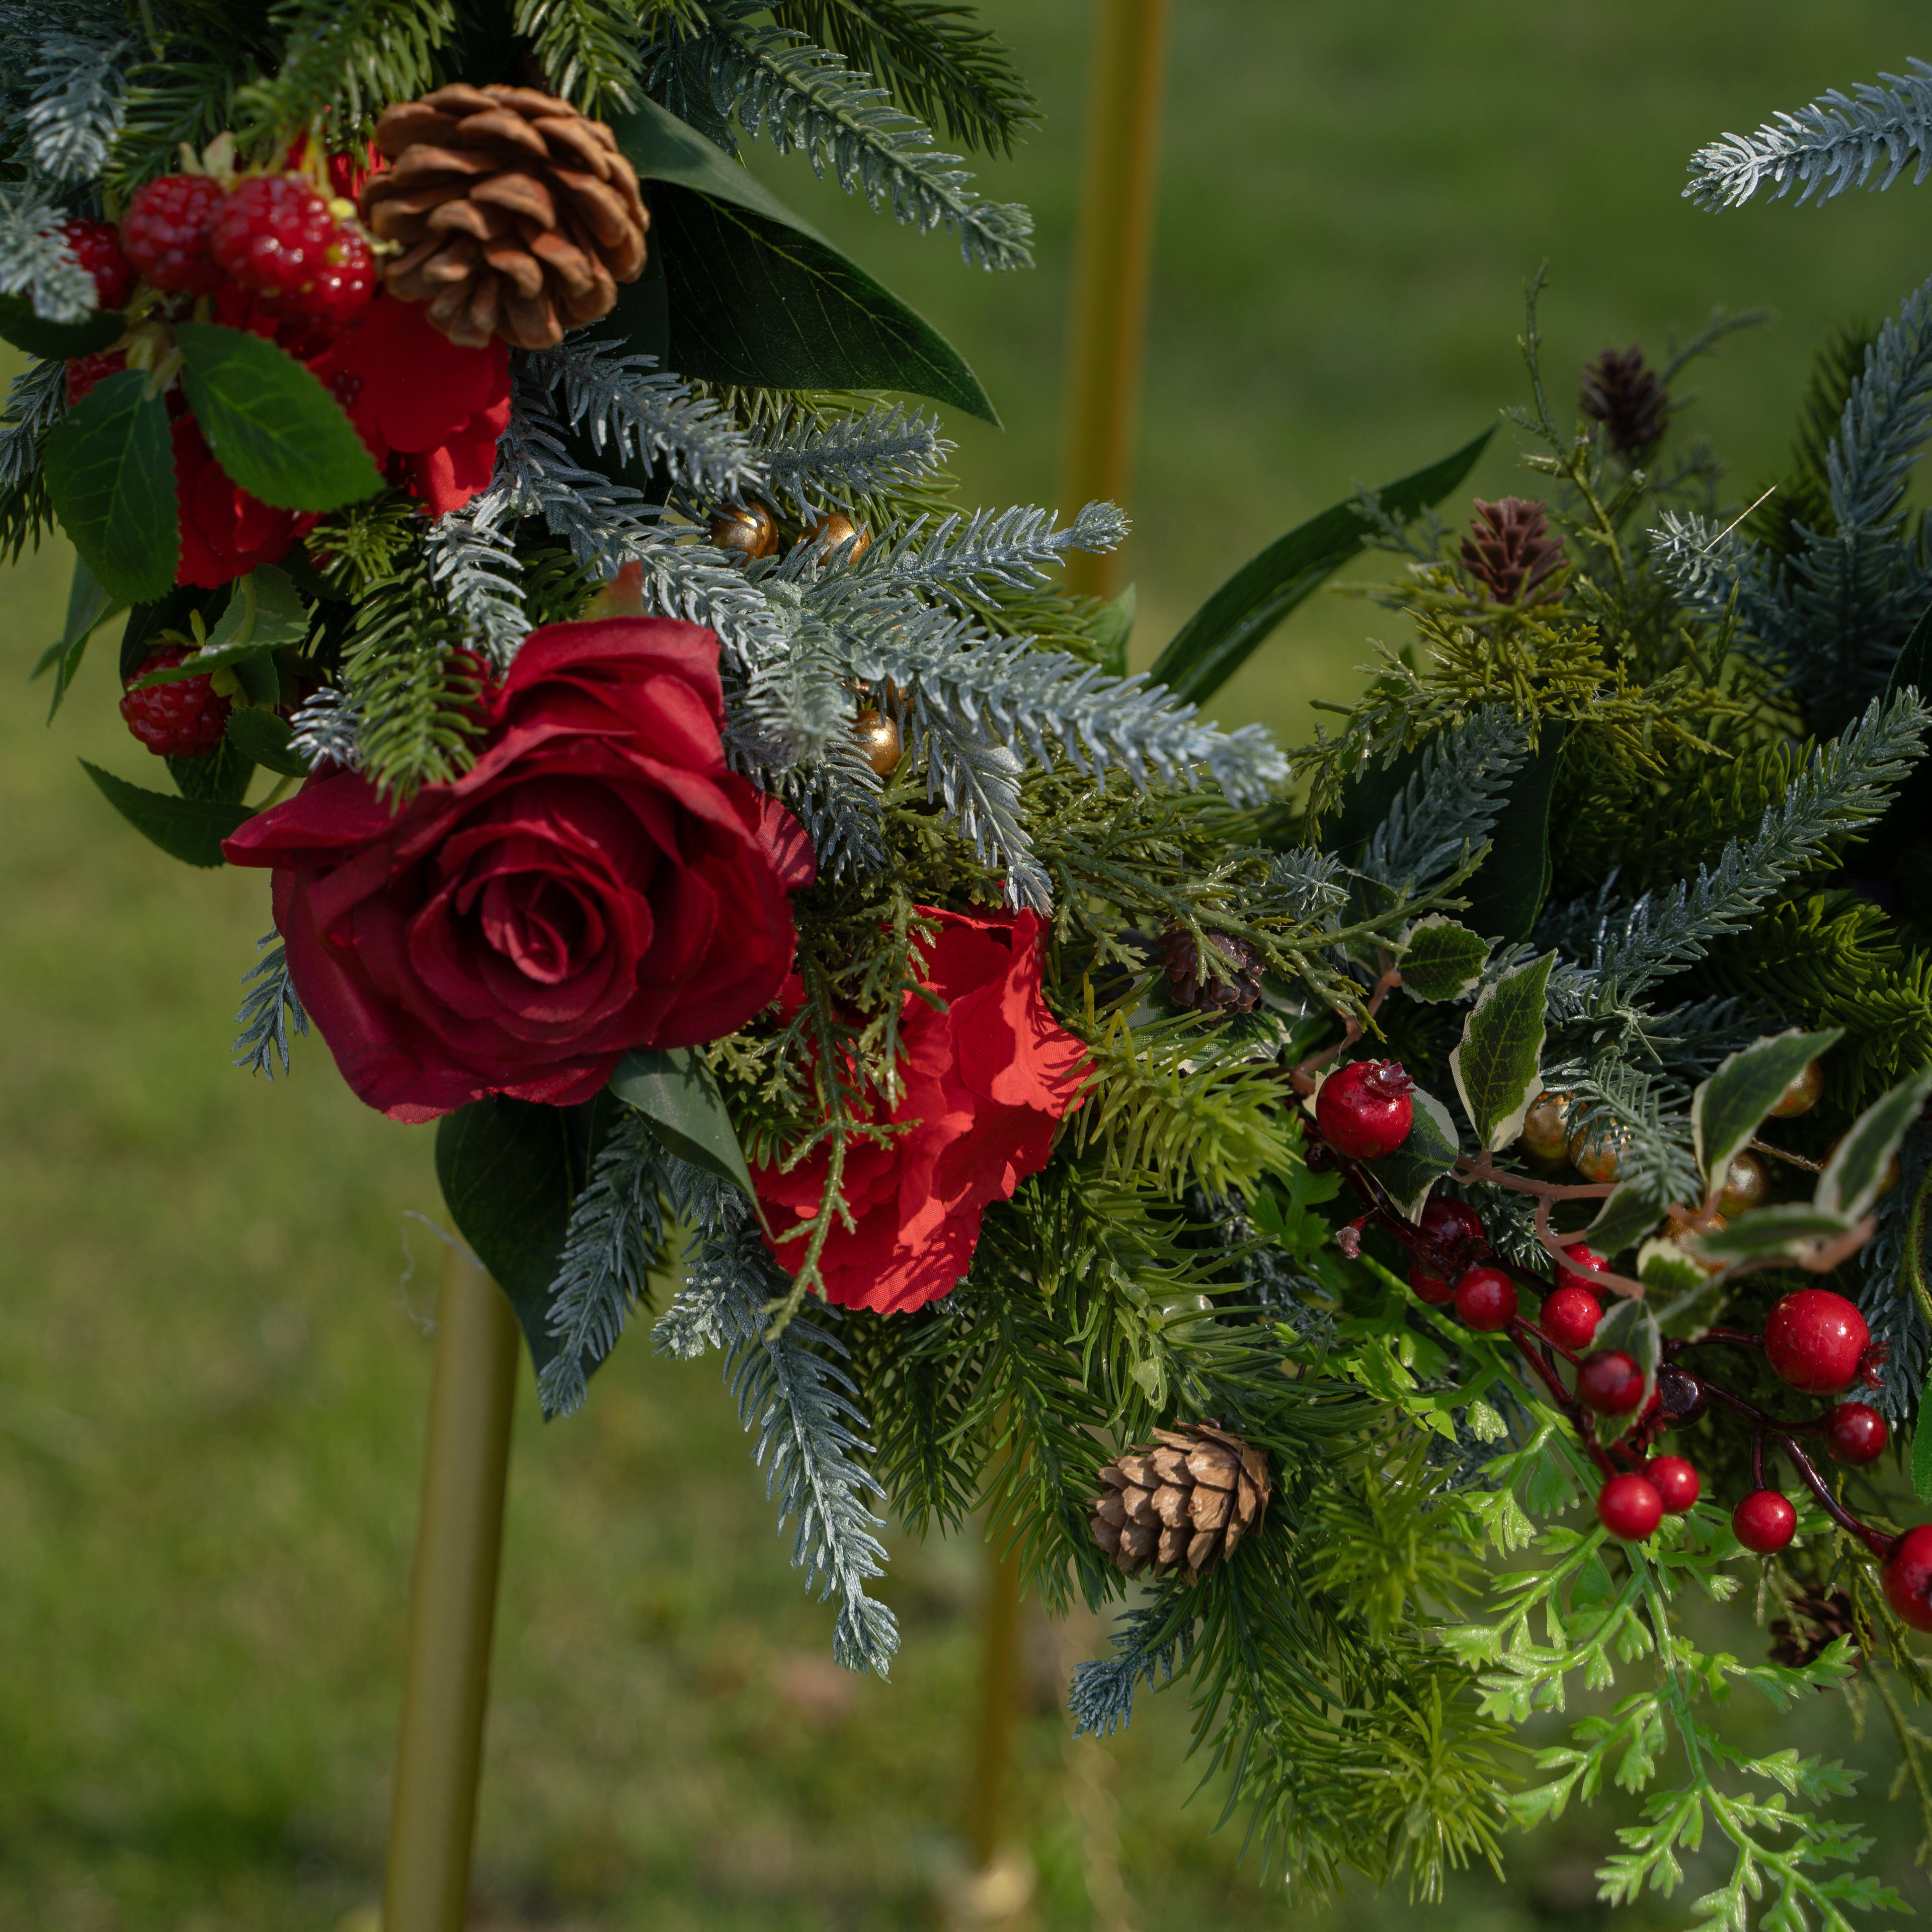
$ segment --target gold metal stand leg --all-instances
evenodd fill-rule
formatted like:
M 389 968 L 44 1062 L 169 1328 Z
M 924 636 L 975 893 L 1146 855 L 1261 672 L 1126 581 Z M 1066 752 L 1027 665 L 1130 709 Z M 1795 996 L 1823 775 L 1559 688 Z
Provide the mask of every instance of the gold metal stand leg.
M 507 1300 L 464 1247 L 452 1246 L 443 1269 L 439 1302 L 420 1517 L 410 1606 L 401 1726 L 382 1918 L 382 1932 L 460 1932 L 466 1922 L 520 1339 Z

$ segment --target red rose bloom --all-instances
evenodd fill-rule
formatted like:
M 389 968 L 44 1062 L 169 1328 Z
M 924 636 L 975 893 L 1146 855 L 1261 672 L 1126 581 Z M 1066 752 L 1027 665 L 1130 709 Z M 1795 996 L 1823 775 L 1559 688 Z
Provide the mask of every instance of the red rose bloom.
M 262 566 L 278 563 L 317 520 L 316 516 L 273 508 L 241 489 L 220 469 L 193 417 L 182 416 L 171 425 L 182 550 L 176 580 L 179 584 L 217 589 Z
M 987 1203 L 1010 1198 L 1021 1180 L 1046 1166 L 1058 1122 L 1076 1102 L 1085 1077 L 1085 1047 L 1054 1021 L 1042 998 L 1041 925 L 1034 913 L 974 917 L 921 908 L 941 926 L 927 956 L 923 984 L 944 1005 L 909 994 L 902 1018 L 902 1096 L 890 1118 L 908 1129 L 886 1143 L 860 1142 L 846 1154 L 843 1192 L 856 1226 L 834 1222 L 822 1251 L 821 1267 L 827 1299 L 834 1304 L 890 1312 L 910 1311 L 950 1292 L 968 1269 Z M 818 1153 L 786 1172 L 771 1166 L 754 1170 L 757 1192 L 775 1231 L 817 1217 L 823 1202 L 829 1156 Z M 777 1242 L 766 1242 L 780 1263 L 794 1274 L 803 1262 L 806 1238 Z M 787 1003 L 795 1008 L 803 993 L 795 976 L 787 986 Z
M 592 1097 L 632 1047 L 692 1046 L 733 1030 L 778 994 L 790 964 L 794 939 L 787 892 L 812 880 L 811 850 L 788 813 L 725 766 L 721 737 L 724 713 L 714 634 L 680 621 L 628 618 L 551 626 L 531 634 L 489 702 L 487 745 L 474 768 L 454 784 L 426 788 L 394 816 L 362 776 L 342 770 L 311 776 L 294 798 L 248 820 L 224 847 L 231 862 L 274 868 L 273 902 L 294 985 L 356 1094 L 395 1119 L 420 1123 L 491 1093 L 563 1106 Z

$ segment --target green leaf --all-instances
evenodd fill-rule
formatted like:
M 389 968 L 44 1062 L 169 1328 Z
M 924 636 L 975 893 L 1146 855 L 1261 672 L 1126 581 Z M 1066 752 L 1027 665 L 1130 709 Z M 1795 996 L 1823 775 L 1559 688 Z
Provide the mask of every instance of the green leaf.
M 305 760 L 291 748 L 293 731 L 291 724 L 272 712 L 251 706 L 232 710 L 226 728 L 227 740 L 244 757 L 283 776 L 305 777 L 310 768 Z
M 200 676 L 263 653 L 300 644 L 308 634 L 309 613 L 287 574 L 272 566 L 263 566 L 236 582 L 230 604 L 209 633 L 205 646 L 180 664 L 153 671 L 137 681 L 138 689 Z
M 1102 607 L 1092 632 L 1102 668 L 1112 675 L 1124 677 L 1127 674 L 1128 649 L 1137 612 L 1137 588 L 1130 584 L 1119 596 Z
M 1611 1257 L 1640 1240 L 1663 1216 L 1664 1205 L 1654 1200 L 1633 1184 L 1626 1183 L 1616 1187 L 1581 1236 L 1598 1252 Z
M 236 804 L 156 793 L 135 785 L 83 760 L 81 764 L 103 794 L 135 828 L 171 856 L 194 866 L 211 868 L 224 864 L 220 843 L 254 814 L 247 808 Z
M 1892 1160 L 1932 1090 L 1932 1068 L 1927 1067 L 1900 1082 L 1858 1116 L 1833 1150 L 1816 1186 L 1814 1204 L 1822 1214 L 1839 1216 L 1849 1224 L 1863 1216 L 1876 1199 Z
M 1390 1154 L 1365 1165 L 1376 1175 L 1406 1220 L 1416 1223 L 1434 1182 L 1452 1168 L 1460 1150 L 1454 1120 L 1443 1103 L 1418 1085 L 1410 1090 L 1414 1111 L 1412 1127 L 1402 1145 Z
M 1921 757 L 1893 795 L 1884 819 L 1868 837 L 1868 848 L 1876 853 L 1898 852 L 1932 820 L 1932 757 Z M 1922 700 L 1932 704 L 1932 606 L 1929 606 L 1913 627 L 1894 664 L 1885 694 L 1888 700 L 1908 688 L 1916 689 Z
M 1932 1376 L 1928 1376 L 1928 1384 L 1918 1410 L 1920 1420 L 1915 1426 L 1910 1460 L 1910 1475 L 1914 1492 L 1921 1502 L 1932 1502 Z
M 670 1050 L 635 1048 L 620 1063 L 610 1084 L 611 1092 L 645 1116 L 670 1153 L 722 1180 L 736 1184 L 755 1201 L 755 1192 L 736 1132 L 716 1079 L 699 1051 L 688 1048 Z
M 1483 1146 L 1498 1151 L 1518 1137 L 1527 1108 L 1543 1090 L 1539 1065 L 1545 1034 L 1544 1015 L 1546 984 L 1556 956 L 1552 952 L 1486 986 L 1467 1018 L 1462 1039 L 1450 1054 L 1451 1069 L 1462 1104 Z
M 52 501 L 64 530 L 100 586 L 116 601 L 130 603 L 163 598 L 172 586 L 180 551 L 171 440 L 165 406 L 159 396 L 148 396 L 146 374 L 128 370 L 106 378 L 52 426 L 45 442 L 44 462 Z
M 1372 528 L 1352 497 L 1292 530 L 1242 566 L 1190 618 L 1156 661 L 1148 675 L 1183 698 L 1202 703 L 1214 694 L 1280 623 L 1328 578 L 1360 552 Z M 1467 477 L 1493 434 L 1486 430 L 1450 457 L 1383 488 L 1378 496 L 1386 513 L 1405 522 L 1447 496 Z
M 100 625 L 128 608 L 124 602 L 116 602 L 98 583 L 83 560 L 76 556 L 62 638 L 44 652 L 29 676 L 36 680 L 51 668 L 57 670 L 49 715 L 50 719 L 57 712 L 77 670 L 92 633 Z
M 1634 1299 L 1622 1299 L 1606 1310 L 1592 1343 L 1592 1351 L 1618 1350 L 1629 1354 L 1645 1373 L 1643 1400 L 1624 1418 L 1599 1419 L 1598 1428 L 1604 1440 L 1611 1440 L 1634 1424 L 1641 1416 L 1654 1389 L 1662 1353 L 1661 1334 L 1653 1313 L 1646 1303 Z
M 1694 1094 L 1690 1112 L 1694 1156 L 1707 1180 L 1707 1199 L 1713 1200 L 1723 1189 L 1727 1166 L 1744 1147 L 1790 1082 L 1805 1066 L 1843 1036 L 1840 1028 L 1808 1034 L 1794 1028 L 1757 1040 L 1727 1057 Z
M 225 739 L 211 750 L 191 758 L 169 757 L 164 761 L 178 790 L 188 799 L 237 805 L 243 800 L 255 774 L 254 764 L 231 740 Z
M 558 1108 L 496 1096 L 460 1108 L 438 1123 L 436 1164 L 446 1204 L 458 1230 L 505 1293 L 515 1312 L 538 1376 L 557 1352 L 548 1328 L 550 1290 L 560 1264 L 571 1210 L 616 1115 L 616 1102 L 604 1093 L 590 1102 L 573 1108 Z
M 1463 890 L 1468 902 L 1463 918 L 1476 929 L 1510 944 L 1528 938 L 1546 896 L 1553 870 L 1550 853 L 1550 821 L 1555 784 L 1568 728 L 1562 721 L 1546 721 L 1541 728 L 1538 751 L 1510 781 L 1508 797 L 1492 833 L 1490 853 Z
M 620 145 L 650 188 L 653 249 L 664 261 L 670 305 L 670 364 L 683 374 L 723 382 L 778 388 L 842 388 L 903 391 L 950 404 L 996 425 L 999 418 L 982 387 L 958 352 L 922 318 L 815 232 L 723 151 L 656 104 L 647 100 L 612 124 Z
M 1441 914 L 1426 917 L 1412 929 L 1400 956 L 1402 990 L 1412 998 L 1430 1004 L 1457 999 L 1474 989 L 1489 955 L 1489 944 L 1466 926 Z
M 121 311 L 100 310 L 79 322 L 66 323 L 49 321 L 35 314 L 30 298 L 20 295 L 0 296 L 0 339 L 33 356 L 50 360 L 66 360 L 99 352 L 112 346 L 126 331 L 126 319 Z
M 231 481 L 269 506 L 291 511 L 326 512 L 367 498 L 382 488 L 381 476 L 348 417 L 315 376 L 281 349 L 250 332 L 208 323 L 182 322 L 175 326 L 176 341 L 183 356 L 182 387 L 212 453 Z
M 1810 1203 L 1786 1202 L 1754 1209 L 1738 1216 L 1724 1228 L 1696 1238 L 1696 1252 L 1710 1259 L 1729 1262 L 1794 1250 L 1814 1241 L 1832 1240 L 1846 1233 L 1852 1223 L 1842 1216 L 1824 1212 Z

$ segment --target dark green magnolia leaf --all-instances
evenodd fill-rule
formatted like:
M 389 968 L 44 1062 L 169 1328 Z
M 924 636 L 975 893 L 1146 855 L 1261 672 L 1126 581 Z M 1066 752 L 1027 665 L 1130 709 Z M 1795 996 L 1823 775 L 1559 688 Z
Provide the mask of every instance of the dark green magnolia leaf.
M 100 625 L 128 608 L 124 602 L 115 600 L 98 583 L 83 560 L 76 556 L 62 638 L 47 648 L 37 662 L 30 676 L 36 680 L 51 668 L 56 671 L 49 721 L 59 708 L 77 670 L 92 633 Z
M 1645 1380 L 1642 1401 L 1621 1418 L 1599 1418 L 1598 1425 L 1600 1436 L 1605 1441 L 1614 1440 L 1639 1420 L 1654 1389 L 1663 1350 L 1660 1331 L 1652 1312 L 1645 1303 L 1634 1299 L 1621 1299 L 1606 1309 L 1591 1346 L 1594 1351 L 1619 1351 L 1630 1355 L 1643 1372 Z
M 30 298 L 22 295 L 0 296 L 0 338 L 31 355 L 50 360 L 67 360 L 104 351 L 118 340 L 127 328 L 125 316 L 118 310 L 99 310 L 79 322 L 65 323 L 49 321 L 35 314 Z
M 1558 720 L 1543 724 L 1538 751 L 1510 780 L 1508 797 L 1492 832 L 1490 853 L 1463 890 L 1468 901 L 1462 918 L 1475 929 L 1509 944 L 1528 938 L 1548 892 L 1552 868 L 1550 851 L 1550 820 L 1555 784 L 1568 728 Z
M 1453 1167 L 1460 1150 L 1454 1121 L 1445 1106 L 1419 1086 L 1411 1089 L 1414 1113 L 1410 1132 L 1403 1144 L 1394 1153 L 1378 1160 L 1364 1164 L 1375 1174 L 1405 1218 L 1416 1223 L 1433 1184 Z
M 715 1078 L 700 1054 L 694 1048 L 665 1049 L 634 1049 L 621 1061 L 610 1082 L 610 1091 L 645 1116 L 661 1141 L 672 1154 L 741 1189 L 755 1201 L 754 1189 L 732 1122 Z
M 1552 952 L 1486 986 L 1467 1018 L 1462 1040 L 1450 1054 L 1451 1070 L 1466 1112 L 1483 1146 L 1498 1151 L 1516 1138 L 1528 1106 L 1543 1090 L 1539 1066 L 1545 1034 L 1544 1011 L 1546 985 L 1556 956 Z
M 194 799 L 154 792 L 136 786 L 83 760 L 82 766 L 104 796 L 131 824 L 170 855 L 194 866 L 210 868 L 224 864 L 220 843 L 254 814 L 245 806 L 206 799 Z
M 291 579 L 281 570 L 265 566 L 236 582 L 228 608 L 209 632 L 205 646 L 180 664 L 157 670 L 138 680 L 137 688 L 191 678 L 275 650 L 300 644 L 308 635 L 309 614 Z M 272 688 L 262 694 L 270 703 L 279 694 Z
M 1932 1069 L 1928 1067 L 1898 1083 L 1860 1115 L 1834 1148 L 1816 1186 L 1814 1204 L 1822 1214 L 1838 1216 L 1847 1223 L 1856 1222 L 1868 1210 L 1883 1183 L 1888 1166 L 1910 1126 L 1917 1119 L 1932 1088 Z
M 1191 616 L 1157 658 L 1149 675 L 1184 698 L 1204 703 L 1293 610 L 1334 572 L 1358 554 L 1372 528 L 1352 498 L 1334 506 L 1282 537 L 1238 570 Z M 1406 521 L 1448 496 L 1468 476 L 1493 433 L 1487 430 L 1452 455 L 1387 486 L 1379 492 L 1380 503 L 1390 515 Z
M 251 706 L 232 710 L 226 727 L 227 740 L 244 758 L 283 776 L 305 776 L 310 769 L 305 760 L 290 746 L 294 731 L 288 722 L 271 711 Z
M 1727 1166 L 1747 1144 L 1787 1086 L 1810 1060 L 1819 1057 L 1842 1036 L 1842 1028 L 1807 1034 L 1794 1028 L 1761 1039 L 1727 1057 L 1694 1094 L 1690 1112 L 1694 1156 L 1706 1180 L 1707 1199 L 1713 1200 L 1722 1190 Z
M 1580 1237 L 1597 1251 L 1610 1257 L 1641 1240 L 1663 1217 L 1666 1204 L 1654 1202 L 1633 1184 L 1626 1183 L 1616 1187 Z
M 207 323 L 182 322 L 174 330 L 184 359 L 182 382 L 189 404 L 212 452 L 232 482 L 270 506 L 292 511 L 326 512 L 372 496 L 382 488 L 382 476 L 346 415 L 314 374 L 276 345 L 250 332 Z
M 172 586 L 180 551 L 171 442 L 165 406 L 160 397 L 147 394 L 147 376 L 130 370 L 107 377 L 55 423 L 46 437 L 44 460 L 50 495 L 62 526 L 100 585 L 116 601 L 130 603 L 164 598 Z
M 1422 920 L 1412 930 L 1400 958 L 1402 990 L 1414 998 L 1431 1004 L 1458 999 L 1474 988 L 1490 952 L 1488 944 L 1466 927 L 1442 915 L 1433 915 Z
M 456 1227 L 511 1301 L 538 1376 L 557 1352 L 548 1329 L 550 1291 L 560 1264 L 572 1207 L 616 1116 L 616 1102 L 605 1093 L 583 1106 L 562 1108 L 496 1096 L 470 1104 L 443 1118 L 437 1126 L 436 1156 L 439 1180 Z

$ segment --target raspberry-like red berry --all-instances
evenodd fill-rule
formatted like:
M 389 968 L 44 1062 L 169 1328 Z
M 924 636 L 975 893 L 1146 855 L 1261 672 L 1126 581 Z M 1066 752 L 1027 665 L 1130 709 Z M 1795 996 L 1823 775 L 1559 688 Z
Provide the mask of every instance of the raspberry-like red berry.
M 119 709 L 134 735 L 155 755 L 191 758 L 212 750 L 222 741 L 232 706 L 230 700 L 214 693 L 211 676 L 204 675 L 126 692 Z M 177 666 L 192 654 L 185 645 L 169 644 L 149 654 L 138 668 L 136 680 L 157 670 Z
M 1587 1347 L 1593 1339 L 1602 1316 L 1602 1307 L 1596 1296 L 1580 1286 L 1565 1285 L 1554 1289 L 1543 1301 L 1538 1324 L 1544 1335 L 1557 1346 L 1574 1354 Z
M 1683 1457 L 1666 1455 L 1652 1458 L 1644 1473 L 1658 1492 L 1665 1513 L 1678 1515 L 1688 1511 L 1697 1501 L 1701 1492 L 1701 1480 L 1694 1466 Z
M 362 236 L 341 229 L 328 250 L 324 265 L 316 275 L 313 289 L 302 298 L 304 307 L 324 322 L 340 328 L 356 320 L 375 298 L 377 278 L 374 255 Z
M 1465 1272 L 1456 1284 L 1454 1298 L 1456 1313 L 1467 1326 L 1479 1332 L 1496 1332 L 1505 1329 L 1517 1312 L 1518 1298 L 1516 1287 L 1508 1275 L 1496 1268 L 1480 1267 Z
M 79 402 L 104 379 L 127 368 L 124 352 L 119 350 L 96 352 L 70 359 L 67 364 L 64 382 L 67 403 L 70 407 Z
M 272 298 L 290 312 L 313 315 L 338 326 L 355 319 L 373 298 L 376 285 L 373 255 L 362 238 L 337 223 L 322 196 L 299 174 L 252 176 L 240 182 L 224 203 L 214 223 L 211 244 L 214 260 L 238 286 Z
M 1791 1542 L 1796 1525 L 1796 1510 L 1789 1499 L 1779 1492 L 1766 1489 L 1750 1492 L 1737 1504 L 1732 1516 L 1732 1529 L 1739 1543 L 1747 1550 L 1760 1555 L 1775 1554 Z
M 81 266 L 93 279 L 100 309 L 114 310 L 124 308 L 133 295 L 136 277 L 122 250 L 118 230 L 111 223 L 92 220 L 77 220 L 63 224 L 60 231 Z
M 1836 1393 L 1852 1384 L 1870 1337 L 1868 1326 L 1856 1307 L 1846 1298 L 1828 1290 L 1806 1288 L 1786 1295 L 1772 1308 L 1765 1327 L 1765 1351 L 1773 1370 L 1790 1386 L 1809 1394 Z
M 1830 1453 L 1838 1461 L 1855 1467 L 1874 1462 L 1884 1451 L 1889 1439 L 1887 1423 L 1877 1411 L 1864 1402 L 1850 1402 L 1838 1406 L 1826 1419 L 1824 1434 Z
M 1558 1268 L 1558 1287 L 1592 1289 L 1591 1276 L 1607 1270 L 1610 1264 L 1607 1258 L 1590 1248 L 1586 1243 L 1579 1240 L 1567 1244 L 1562 1251 L 1570 1264 Z
M 120 242 L 127 260 L 142 278 L 157 288 L 173 292 L 212 293 L 222 284 L 222 272 L 209 251 L 210 234 L 223 195 L 219 184 L 208 177 L 182 175 L 163 177 L 146 184 L 134 194 L 121 225 Z
M 1628 1353 L 1611 1350 L 1592 1357 L 1582 1364 L 1578 1372 L 1576 1393 L 1581 1401 L 1595 1412 L 1607 1415 L 1624 1415 L 1636 1409 L 1643 1400 L 1645 1379 L 1642 1369 Z
M 1602 1526 L 1612 1535 L 1623 1540 L 1642 1541 L 1655 1532 L 1664 1513 L 1664 1502 L 1658 1488 L 1646 1475 L 1625 1472 L 1612 1477 L 1605 1484 L 1598 1498 L 1598 1512 Z
M 1881 1581 L 1888 1604 L 1904 1622 L 1918 1630 L 1932 1632 L 1932 1523 L 1910 1528 L 1898 1538 L 1881 1569 Z
M 1432 1306 L 1444 1306 L 1455 1298 L 1455 1284 L 1432 1273 L 1419 1262 L 1412 1262 L 1409 1271 L 1409 1284 L 1413 1292 L 1424 1303 Z
M 1394 1151 L 1407 1138 L 1414 1118 L 1408 1076 L 1397 1063 L 1386 1061 L 1357 1061 L 1342 1067 L 1324 1082 L 1316 1096 L 1316 1120 L 1320 1130 L 1336 1153 L 1352 1160 L 1376 1160 Z

